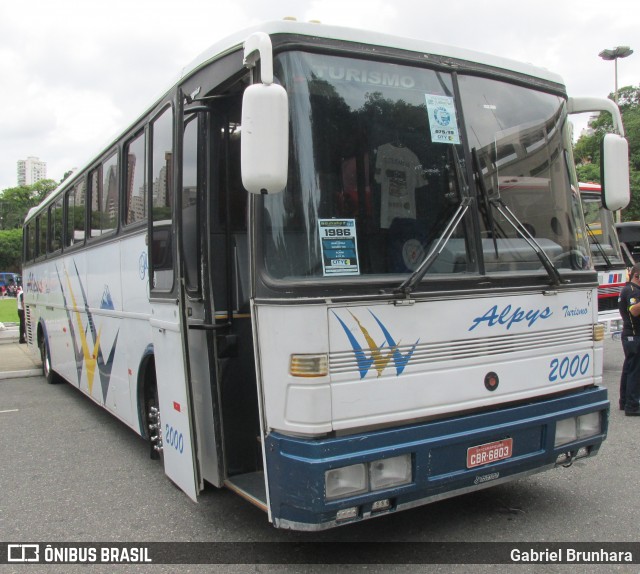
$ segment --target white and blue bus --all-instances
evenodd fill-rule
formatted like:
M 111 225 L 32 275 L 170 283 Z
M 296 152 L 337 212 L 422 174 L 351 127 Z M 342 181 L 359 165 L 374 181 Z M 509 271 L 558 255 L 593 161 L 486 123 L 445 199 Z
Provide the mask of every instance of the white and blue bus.
M 230 488 L 265 510 L 276 528 L 318 530 L 394 512 L 501 483 L 595 455 L 607 435 L 609 403 L 602 383 L 603 333 L 597 326 L 597 273 L 593 270 L 573 160 L 568 113 L 611 110 L 618 132 L 605 138 L 606 206 L 617 210 L 629 200 L 623 179 L 627 157 L 619 111 L 608 99 L 568 98 L 560 78 L 545 70 L 496 57 L 421 41 L 317 24 L 283 21 L 263 25 L 220 42 L 182 72 L 180 78 L 125 131 L 28 214 L 25 224 L 24 282 L 29 345 L 40 348 L 47 380 L 66 379 L 146 439 L 171 480 L 195 500 L 206 485 Z M 517 200 L 500 191 L 517 182 Z

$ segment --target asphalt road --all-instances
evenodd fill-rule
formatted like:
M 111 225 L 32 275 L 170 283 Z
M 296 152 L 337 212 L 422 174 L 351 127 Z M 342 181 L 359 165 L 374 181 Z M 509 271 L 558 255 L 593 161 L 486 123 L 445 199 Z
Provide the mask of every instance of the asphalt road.
M 266 514 L 227 490 L 207 489 L 196 505 L 166 479 L 158 462 L 149 459 L 147 443 L 69 385 L 47 385 L 42 377 L 0 380 L 0 541 L 169 542 L 358 542 L 483 542 L 487 541 L 528 542 L 635 542 L 639 541 L 638 508 L 640 418 L 627 417 L 612 407 L 608 438 L 597 457 L 508 484 L 366 522 L 315 534 L 280 531 L 269 525 Z M 208 566 L 121 567 L 89 566 L 91 572 L 136 571 L 227 572 L 336 571 L 339 566 L 281 566 L 232 564 Z M 613 407 L 617 407 L 618 385 L 622 356 L 619 342 L 606 341 L 605 381 Z M 86 566 L 5 566 L 0 566 L 0 572 L 87 572 Z M 416 572 L 418 567 L 350 565 L 348 572 Z M 640 567 L 609 566 L 575 566 L 575 572 L 640 571 Z M 430 565 L 432 572 L 469 572 L 469 565 Z M 509 572 L 514 566 L 473 566 L 475 572 Z M 558 566 L 520 566 L 520 571 L 555 572 Z

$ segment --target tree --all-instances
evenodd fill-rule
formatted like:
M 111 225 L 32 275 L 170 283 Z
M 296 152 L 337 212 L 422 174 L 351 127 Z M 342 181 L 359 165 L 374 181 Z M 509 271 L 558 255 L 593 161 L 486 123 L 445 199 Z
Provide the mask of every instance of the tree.
M 35 206 L 39 203 L 52 191 L 57 187 L 57 183 L 52 180 L 41 180 L 32 185 L 5 189 L 0 194 L 0 230 L 14 229 L 21 228 L 25 218 L 30 208 Z
M 54 180 L 42 180 L 32 185 L 8 188 L 0 192 L 0 270 L 5 271 L 21 272 L 22 246 L 22 226 L 29 209 L 37 205 L 52 191 L 58 186 Z
M 622 219 L 627 220 L 633 220 L 640 219 L 640 87 L 627 86 L 622 88 L 618 92 L 618 103 L 622 115 L 625 132 L 629 145 L 629 159 L 631 198 L 630 204 L 622 213 Z M 606 133 L 613 132 L 612 118 L 609 113 L 604 113 L 589 122 L 591 133 L 581 136 L 574 146 L 574 156 L 576 161 L 578 177 L 582 181 L 589 181 L 600 182 L 600 147 L 602 139 Z M 612 93 L 609 98 L 614 99 Z
M 13 229 L 11 230 L 0 231 L 0 270 L 12 272 L 21 272 L 22 246 L 22 229 Z

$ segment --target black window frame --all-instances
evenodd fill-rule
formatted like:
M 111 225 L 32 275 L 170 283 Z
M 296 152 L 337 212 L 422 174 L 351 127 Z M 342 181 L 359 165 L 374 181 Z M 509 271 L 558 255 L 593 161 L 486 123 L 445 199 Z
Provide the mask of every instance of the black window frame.
M 121 163 L 117 147 L 113 148 L 103 156 L 100 162 L 91 167 L 87 172 L 88 175 L 87 180 L 88 187 L 87 191 L 88 201 L 88 221 L 86 224 L 87 233 L 86 241 L 93 242 L 103 239 L 112 237 L 118 233 L 120 229 L 121 193 L 120 186 L 120 169 Z M 117 203 L 113 217 L 114 226 L 103 228 L 102 225 L 98 228 L 94 227 L 94 213 L 104 214 L 109 212 L 102 209 L 104 189 L 105 168 L 115 157 L 115 171 L 114 180 L 117 187 L 116 191 L 112 196 L 116 198 Z M 93 179 L 97 174 L 97 184 L 99 196 L 99 210 L 95 211 L 93 205 L 96 189 L 96 180 Z M 96 230 L 100 230 L 100 234 L 93 235 Z
M 59 195 L 56 199 L 51 202 L 47 208 L 48 224 L 47 251 L 47 255 L 54 255 L 61 252 L 64 244 L 65 223 L 64 216 L 64 195 Z M 55 240 L 60 240 L 58 245 L 53 244 Z M 59 210 L 59 218 L 57 213 Z M 58 237 L 55 236 L 59 233 Z
M 122 206 L 122 222 L 123 228 L 130 229 L 137 226 L 143 226 L 148 223 L 149 215 L 149 207 L 148 197 L 151 191 L 149 183 L 149 169 L 150 139 L 149 132 L 146 125 L 127 136 L 123 145 L 123 161 L 122 165 L 123 179 L 123 184 L 120 202 Z M 144 210 L 144 215 L 141 219 L 128 220 L 131 196 L 129 188 L 130 184 L 129 180 L 130 176 L 129 150 L 132 143 L 143 137 L 143 145 L 142 156 L 143 160 L 142 173 L 144 192 L 143 200 Z M 136 176 L 139 172 L 137 170 L 134 173 Z
M 64 226 L 65 232 L 63 252 L 79 248 L 86 244 L 88 232 L 87 227 L 88 191 L 88 170 L 68 188 L 64 192 L 64 211 L 65 215 Z M 76 199 L 80 186 L 84 186 L 84 202 L 82 212 L 82 228 L 83 236 L 81 240 L 76 240 L 75 233 L 77 230 L 75 224 L 76 206 L 77 208 Z M 73 207 L 73 212 L 71 212 L 69 201 L 71 196 L 74 196 Z
M 150 116 L 147 126 L 147 154 L 148 160 L 147 164 L 149 193 L 148 194 L 148 238 L 149 292 L 150 299 L 159 299 L 174 298 L 179 272 L 177 268 L 176 235 L 175 176 L 175 152 L 177 143 L 176 130 L 176 110 L 172 101 L 166 101 L 157 106 L 157 112 Z M 158 230 L 160 226 L 156 226 L 154 196 L 155 183 L 154 178 L 157 173 L 154 165 L 155 127 L 166 113 L 170 113 L 171 143 L 170 171 L 166 177 L 168 191 L 166 196 L 170 202 L 169 209 L 170 223 L 168 233 L 164 233 L 164 243 L 158 243 Z M 165 266 L 171 264 L 172 278 L 170 282 L 165 283 L 166 289 L 156 285 L 156 270 L 168 270 Z M 160 252 L 155 248 L 159 248 L 165 253 L 160 266 L 155 260 Z M 170 241 L 170 245 L 166 248 L 166 241 Z M 158 222 L 165 220 L 159 218 Z

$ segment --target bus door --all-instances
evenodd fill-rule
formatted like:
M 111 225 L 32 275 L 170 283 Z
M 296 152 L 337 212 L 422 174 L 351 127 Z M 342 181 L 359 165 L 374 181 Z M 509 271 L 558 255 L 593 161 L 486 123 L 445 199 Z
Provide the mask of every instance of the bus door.
M 158 375 L 167 381 L 164 388 L 174 393 L 165 400 L 160 396 L 160 408 L 163 430 L 172 434 L 163 436 L 163 449 L 166 473 L 194 500 L 206 481 L 221 488 L 225 478 L 220 409 L 220 392 L 217 378 L 216 345 L 218 325 L 215 325 L 213 294 L 209 278 L 208 265 L 202 263 L 210 256 L 202 247 L 206 244 L 208 221 L 205 215 L 208 204 L 206 190 L 206 134 L 208 129 L 209 113 L 198 113 L 185 113 L 184 122 L 182 164 L 182 180 L 174 213 L 179 213 L 180 222 L 179 261 L 179 293 L 176 317 L 182 326 L 171 344 L 171 336 L 164 335 L 164 344 L 169 344 L 171 363 L 165 365 L 166 372 Z M 166 425 L 169 421 L 164 414 L 168 410 L 170 417 L 182 426 L 176 431 Z M 180 403 L 177 411 L 174 396 Z
M 209 113 L 185 113 L 183 140 L 182 173 L 182 184 L 179 196 L 181 251 L 180 263 L 184 301 L 184 320 L 186 328 L 187 369 L 193 401 L 193 419 L 197 440 L 197 459 L 201 489 L 205 480 L 215 486 L 222 487 L 224 479 L 224 469 L 221 439 L 220 397 L 216 363 L 216 341 L 218 328 L 215 324 L 213 297 L 208 273 L 201 273 L 209 267 L 203 263 L 209 254 L 203 247 L 206 243 L 208 222 L 205 216 L 208 203 L 206 188 L 206 134 L 208 129 Z
M 160 428 L 156 432 L 161 439 L 162 455 L 166 475 L 191 498 L 196 501 L 199 488 L 195 457 L 195 432 L 191 414 L 192 406 L 192 397 L 187 369 L 188 356 L 182 312 L 181 297 L 154 298 L 154 288 L 159 291 L 161 283 L 165 280 L 167 289 L 174 281 L 174 270 L 163 265 L 159 259 L 162 251 L 170 253 L 172 249 L 173 228 L 169 225 L 160 226 L 154 224 L 151 233 L 152 237 L 149 243 L 149 261 L 150 287 L 152 300 L 150 322 L 154 351 Z
M 150 183 L 154 192 L 149 194 L 150 219 L 148 249 L 149 284 L 151 313 L 150 322 L 155 363 L 159 426 L 156 432 L 156 446 L 161 446 L 165 474 L 195 502 L 202 485 L 197 460 L 197 439 L 194 409 L 194 393 L 191 385 L 188 332 L 186 317 L 185 288 L 179 270 L 177 253 L 180 243 L 176 232 L 178 228 L 173 218 L 179 213 L 174 204 L 173 181 L 173 115 L 170 107 L 152 124 L 150 154 L 152 179 Z

